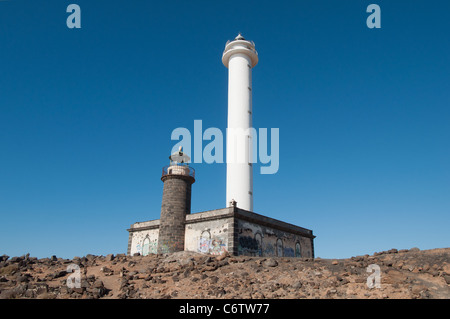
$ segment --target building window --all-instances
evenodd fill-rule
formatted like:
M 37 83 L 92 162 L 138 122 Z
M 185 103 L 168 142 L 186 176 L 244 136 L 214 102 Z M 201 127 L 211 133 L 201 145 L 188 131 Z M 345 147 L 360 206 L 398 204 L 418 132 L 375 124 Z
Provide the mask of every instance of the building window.
M 208 253 L 210 249 L 211 241 L 211 235 L 209 231 L 207 230 L 206 230 L 201 233 L 201 234 L 198 245 L 198 251 L 202 253 Z
M 211 235 L 209 231 L 207 230 L 206 230 L 202 232 L 201 237 L 202 238 L 208 240 L 212 239 L 211 238 Z
M 149 237 L 146 237 L 143 242 L 142 247 L 142 254 L 143 256 L 147 256 L 149 254 L 150 242 Z
M 301 247 L 299 242 L 297 242 L 295 246 L 295 257 L 302 257 L 301 254 Z
M 278 257 L 283 257 L 283 244 L 282 239 L 278 238 L 277 241 L 277 248 L 276 252 Z
M 258 256 L 262 256 L 262 235 L 260 233 L 256 233 L 255 235 L 255 239 L 257 243 L 257 252 Z

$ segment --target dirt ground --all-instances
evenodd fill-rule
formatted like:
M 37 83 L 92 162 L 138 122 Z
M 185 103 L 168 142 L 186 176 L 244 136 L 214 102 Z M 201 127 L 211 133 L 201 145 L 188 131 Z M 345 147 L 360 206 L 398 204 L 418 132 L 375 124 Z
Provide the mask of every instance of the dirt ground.
M 38 259 L 27 255 L 18 257 L 0 256 L 0 299 L 21 298 L 55 299 L 71 299 L 75 298 L 90 299 L 141 299 L 145 298 L 162 299 L 172 298 L 195 299 L 223 298 L 230 299 L 327 299 L 450 299 L 450 248 L 433 249 L 424 251 L 414 248 L 409 250 L 401 250 L 393 249 L 371 255 L 357 256 L 346 259 L 270 258 L 221 255 L 213 256 L 192 252 L 180 252 L 172 254 L 141 256 L 112 255 L 102 256 L 88 255 L 71 259 L 64 259 L 55 257 Z M 73 279 L 77 277 L 81 280 L 78 283 Z

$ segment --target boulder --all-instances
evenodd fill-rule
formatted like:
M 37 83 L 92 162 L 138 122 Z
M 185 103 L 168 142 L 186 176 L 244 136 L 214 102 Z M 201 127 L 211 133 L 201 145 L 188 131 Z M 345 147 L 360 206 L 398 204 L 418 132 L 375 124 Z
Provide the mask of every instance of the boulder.
M 269 260 L 268 258 L 265 262 L 264 260 L 264 264 L 263 262 L 264 266 L 269 267 L 274 267 L 278 266 L 278 262 L 275 259 L 271 258 Z
M 299 289 L 302 288 L 303 285 L 302 284 L 300 281 L 297 281 L 290 286 L 295 289 Z
M 225 259 L 226 258 L 230 257 L 230 255 L 228 251 L 224 251 L 222 254 L 217 257 L 216 256 L 216 260 L 221 261 Z
M 11 257 L 9 261 L 11 263 L 18 263 L 24 260 L 24 257 L 19 257 L 15 256 L 17 257 Z
M 113 273 L 113 270 L 105 266 L 104 266 L 100 268 L 100 271 L 106 274 L 110 274 Z
M 26 283 L 30 281 L 29 278 L 29 276 L 25 275 L 18 275 L 16 279 L 17 282 L 20 283 Z
M 84 257 L 88 260 L 86 261 L 90 261 L 90 262 L 95 260 L 96 256 L 91 254 L 88 254 Z
M 104 284 L 103 281 L 102 281 L 98 279 L 93 283 L 92 287 L 95 288 L 104 288 Z

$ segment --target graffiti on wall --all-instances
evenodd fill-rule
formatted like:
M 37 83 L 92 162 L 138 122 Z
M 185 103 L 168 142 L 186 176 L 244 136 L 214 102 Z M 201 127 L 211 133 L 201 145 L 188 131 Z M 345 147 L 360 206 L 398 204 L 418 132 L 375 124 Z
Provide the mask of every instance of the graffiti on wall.
M 249 236 L 240 236 L 238 242 L 238 254 L 241 255 L 262 256 L 262 248 L 260 242 L 255 238 L 253 238 Z
M 153 232 L 137 232 L 133 234 L 130 249 L 130 254 L 138 253 L 141 255 L 145 256 L 149 254 L 156 254 L 157 249 L 158 237 L 157 233 Z
M 284 255 L 282 256 L 287 257 L 295 257 L 295 253 L 293 248 L 289 247 L 285 247 L 287 248 L 284 248 Z
M 264 250 L 264 256 L 275 256 L 275 249 L 273 245 L 269 243 L 265 245 Z
M 157 252 L 157 240 L 149 241 L 151 240 L 147 237 L 146 237 L 143 242 L 142 246 L 142 250 L 141 254 L 144 256 L 146 256 L 150 254 L 156 254 Z
M 226 251 L 227 249 L 226 244 L 223 239 L 219 238 L 220 237 L 215 237 L 211 239 L 203 237 L 200 237 L 198 244 L 198 251 L 202 253 L 215 255 L 219 255 Z
M 175 251 L 183 251 L 184 249 L 184 243 L 183 241 L 169 240 L 166 242 L 161 244 L 158 248 L 158 253 L 164 254 L 165 253 L 169 253 Z
M 270 230 L 262 229 L 252 229 L 249 227 L 242 228 L 238 237 L 238 255 L 253 256 L 259 256 L 264 257 L 268 256 L 291 257 L 302 257 L 302 254 L 308 254 L 302 251 L 303 247 L 301 245 L 298 237 L 289 234 L 287 235 L 283 233 L 276 233 Z
M 157 252 L 157 246 L 158 242 L 157 239 L 151 240 L 148 235 L 143 239 L 137 238 L 136 241 L 137 241 L 134 247 L 133 253 L 138 253 L 143 256 L 146 256 L 150 254 L 156 254 Z
M 138 243 L 136 245 L 136 253 L 139 253 L 140 255 L 141 251 L 141 245 L 142 244 Z

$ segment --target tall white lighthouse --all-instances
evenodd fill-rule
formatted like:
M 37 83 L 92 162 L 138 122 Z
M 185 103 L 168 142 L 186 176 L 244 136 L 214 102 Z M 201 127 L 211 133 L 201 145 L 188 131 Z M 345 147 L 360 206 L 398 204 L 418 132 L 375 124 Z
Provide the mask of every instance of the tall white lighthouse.
M 252 166 L 251 153 L 253 142 L 251 131 L 252 125 L 252 69 L 258 62 L 258 56 L 253 41 L 248 41 L 240 33 L 235 39 L 227 42 L 223 53 L 222 62 L 229 70 L 228 93 L 228 109 L 227 142 L 226 154 L 227 162 L 226 206 L 228 207 L 232 201 L 236 201 L 238 207 L 246 210 L 253 211 L 253 170 Z

